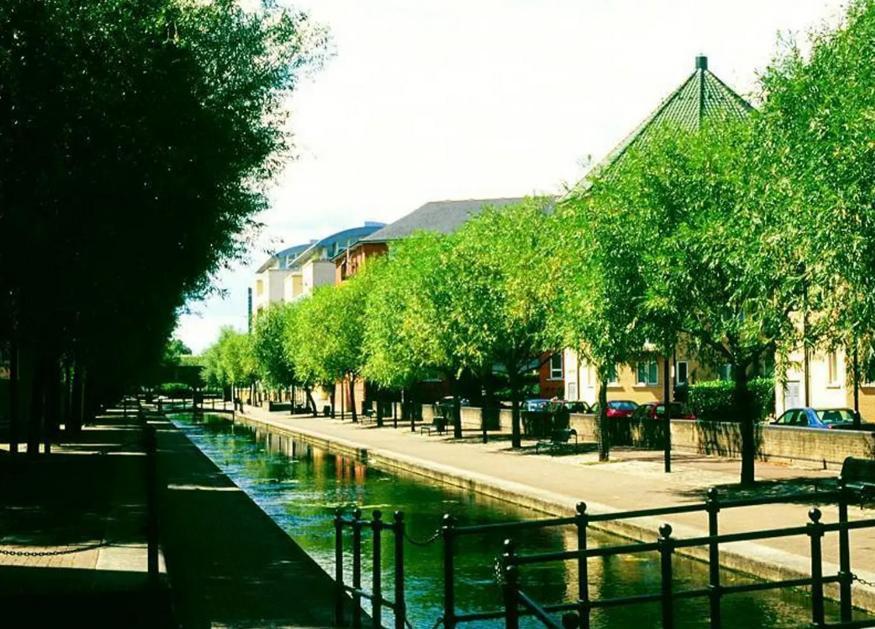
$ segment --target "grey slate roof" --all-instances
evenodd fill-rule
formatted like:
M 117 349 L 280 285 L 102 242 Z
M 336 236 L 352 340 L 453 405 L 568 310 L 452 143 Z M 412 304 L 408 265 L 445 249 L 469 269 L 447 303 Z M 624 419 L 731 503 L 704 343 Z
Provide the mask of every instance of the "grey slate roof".
M 480 199 L 436 201 L 427 203 L 402 218 L 363 238 L 359 242 L 363 243 L 392 241 L 408 236 L 417 231 L 427 231 L 448 234 L 454 232 L 472 217 L 478 214 L 487 207 L 499 207 L 521 202 L 523 198 L 510 198 Z

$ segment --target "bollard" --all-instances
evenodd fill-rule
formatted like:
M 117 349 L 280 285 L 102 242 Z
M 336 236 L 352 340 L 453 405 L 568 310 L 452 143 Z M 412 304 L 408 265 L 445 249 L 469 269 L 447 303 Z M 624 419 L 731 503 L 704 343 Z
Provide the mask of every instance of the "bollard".
M 455 613 L 454 590 L 454 533 L 455 519 L 451 514 L 444 514 L 441 530 L 443 542 L 444 602 L 443 625 L 448 629 L 452 629 L 456 626 Z
M 394 513 L 394 525 L 393 529 L 395 537 L 394 540 L 394 577 L 395 629 L 404 629 L 405 625 L 406 613 L 405 591 L 404 584 L 404 533 L 405 529 L 404 525 L 403 514 L 400 510 Z
M 578 553 L 578 606 L 579 626 L 583 629 L 590 629 L 590 605 L 588 587 L 588 559 L 583 553 L 588 549 L 587 537 L 588 521 L 587 506 L 585 502 L 579 502 L 576 506 L 576 515 L 575 522 L 577 533 Z
M 335 511 L 334 525 L 335 527 L 335 581 L 336 585 L 335 598 L 335 624 L 341 627 L 344 623 L 344 598 L 345 600 L 343 569 L 343 510 L 338 507 Z
M 502 587 L 505 609 L 505 625 L 506 629 L 519 629 L 519 607 L 517 594 L 519 585 L 518 580 L 518 566 L 514 564 L 515 552 L 512 540 L 506 539 L 503 545 L 503 552 L 500 561 L 500 566 L 502 571 L 503 581 Z
M 362 625 L 362 620 L 361 595 L 360 596 L 361 585 L 361 510 L 357 508 L 353 512 L 352 530 L 353 534 L 353 573 L 352 577 L 353 581 L 352 585 L 354 589 L 353 596 L 353 628 L 360 629 Z
M 719 542 L 713 539 L 709 543 L 709 586 L 710 625 L 711 629 L 720 629 L 722 625 L 721 598 Z M 720 510 L 719 497 L 717 489 L 713 487 L 707 490 L 706 507 L 708 515 L 709 537 L 714 538 L 719 535 L 718 514 Z
M 840 609 L 840 618 L 842 622 L 852 622 L 852 587 L 853 575 L 851 571 L 849 532 L 846 526 L 842 526 L 838 531 L 839 543 L 839 561 L 840 567 L 839 571 Z M 841 525 L 847 525 L 848 521 L 848 508 L 850 493 L 843 478 L 839 477 L 838 482 L 839 491 L 838 508 L 839 521 Z
M 820 522 L 822 515 L 821 511 L 815 507 L 809 510 L 808 516 L 811 521 L 807 524 L 809 539 L 810 537 L 811 573 L 812 583 L 811 587 L 812 609 L 812 627 L 823 627 L 825 620 L 822 566 L 822 548 L 823 526 Z
M 658 541 L 660 557 L 661 573 L 661 591 L 662 625 L 664 629 L 673 629 L 674 625 L 673 602 L 673 590 L 672 557 L 673 547 L 671 535 L 672 527 L 666 523 L 659 527 L 659 536 Z
M 373 511 L 372 530 L 372 614 L 372 619 L 375 627 L 382 627 L 382 608 L 383 604 L 382 591 L 382 578 L 381 561 L 382 551 L 381 547 L 382 519 L 382 514 L 380 510 Z

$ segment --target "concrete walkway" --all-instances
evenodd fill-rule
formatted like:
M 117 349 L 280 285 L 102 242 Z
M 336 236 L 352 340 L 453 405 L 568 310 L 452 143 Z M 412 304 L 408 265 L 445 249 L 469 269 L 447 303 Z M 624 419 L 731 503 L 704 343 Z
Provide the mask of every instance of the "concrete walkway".
M 159 475 L 167 487 L 160 505 L 162 537 L 177 620 L 185 627 L 327 627 L 333 624 L 334 584 L 328 575 L 265 513 L 182 434 L 167 421 L 158 423 Z
M 26 454 L 10 456 L 7 443 L 0 445 L 0 603 L 4 607 L 0 624 L 7 626 L 48 627 L 73 626 L 106 627 L 152 627 L 171 626 L 169 598 L 164 587 L 155 590 L 148 588 L 145 525 L 145 460 L 141 426 L 134 418 L 114 414 L 100 417 L 95 425 L 88 426 L 77 436 L 64 435 L 49 455 L 28 458 Z
M 662 473 L 662 453 L 627 449 L 614 449 L 611 463 L 599 464 L 592 447 L 582 454 L 555 456 L 534 453 L 534 441 L 528 441 L 522 451 L 513 451 L 506 436 L 482 445 L 478 432 L 458 441 L 448 437 L 419 435 L 400 423 L 397 431 L 388 420 L 385 428 L 340 421 L 268 412 L 257 407 L 246 407 L 242 420 L 273 430 L 298 435 L 339 452 L 366 458 L 370 465 L 418 474 L 521 504 L 552 514 L 569 514 L 578 501 L 585 501 L 592 513 L 637 509 L 702 501 L 707 488 L 715 485 L 726 499 L 756 495 L 783 494 L 834 487 L 835 472 L 760 462 L 757 467 L 758 486 L 754 491 L 738 488 L 739 461 L 675 454 L 672 475 Z M 810 575 L 809 543 L 807 536 L 756 542 L 742 542 L 720 546 L 724 565 L 770 580 Z M 806 524 L 811 503 L 796 503 L 722 510 L 720 514 L 720 533 L 727 533 Z M 657 536 L 657 527 L 664 521 L 671 523 L 678 538 L 707 535 L 707 514 L 693 513 L 660 518 L 640 518 L 623 525 L 609 523 L 609 531 L 652 542 Z M 851 532 L 852 571 L 869 581 L 875 581 L 875 528 Z M 829 534 L 824 541 L 825 574 L 838 571 L 838 542 L 836 534 Z M 875 611 L 875 589 L 855 582 L 854 603 Z M 850 519 L 875 518 L 875 510 L 851 507 Z M 837 521 L 837 508 L 823 503 L 824 522 Z

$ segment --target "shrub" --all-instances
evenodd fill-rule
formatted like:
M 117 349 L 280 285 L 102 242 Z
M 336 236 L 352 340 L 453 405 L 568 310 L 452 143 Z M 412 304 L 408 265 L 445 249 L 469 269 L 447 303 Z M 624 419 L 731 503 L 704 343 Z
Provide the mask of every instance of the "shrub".
M 689 387 L 689 406 L 699 419 L 709 421 L 739 421 L 733 402 L 733 395 L 734 383 L 730 381 L 722 381 L 716 380 L 698 383 Z M 761 421 L 770 415 L 774 413 L 774 379 L 768 377 L 752 378 L 749 383 L 753 406 L 756 411 L 755 421 Z
M 178 382 L 168 382 L 157 385 L 155 392 L 160 395 L 171 397 L 185 397 L 192 394 L 192 387 L 187 384 Z

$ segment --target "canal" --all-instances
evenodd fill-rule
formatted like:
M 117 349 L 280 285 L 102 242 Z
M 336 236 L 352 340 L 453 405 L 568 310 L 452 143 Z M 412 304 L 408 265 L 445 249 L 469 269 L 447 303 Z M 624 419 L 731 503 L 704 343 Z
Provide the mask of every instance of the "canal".
M 452 513 L 460 524 L 489 523 L 547 517 L 541 513 L 414 476 L 388 473 L 281 435 L 260 432 L 217 416 L 174 415 L 173 422 L 313 558 L 332 576 L 334 569 L 333 515 L 336 508 L 359 506 L 367 517 L 377 508 L 390 520 L 393 510 L 403 510 L 410 540 L 405 547 L 406 561 L 408 616 L 412 627 L 430 629 L 442 613 L 441 542 L 420 545 L 433 537 L 443 513 Z M 495 580 L 494 561 L 501 547 L 502 534 L 460 538 L 457 554 L 456 600 L 458 613 L 501 609 L 501 595 Z M 733 595 L 724 599 L 724 627 L 798 627 L 808 624 L 809 597 L 806 591 L 793 590 Z M 590 591 L 593 599 L 659 592 L 659 562 L 656 554 L 590 560 Z M 576 570 L 573 562 L 526 568 L 522 579 L 523 588 L 543 604 L 576 600 Z M 655 603 L 593 612 L 593 627 L 657 626 L 660 611 Z M 571 528 L 520 533 L 516 540 L 520 552 L 576 549 L 576 532 Z M 707 569 L 702 563 L 675 556 L 676 590 L 707 585 Z M 707 627 L 707 601 L 678 601 L 677 627 Z M 392 598 L 391 538 L 384 541 L 384 591 Z M 590 546 L 622 543 L 621 539 L 591 531 Z M 747 582 L 749 578 L 726 571 L 722 578 L 726 584 Z M 828 618 L 837 618 L 837 606 L 827 606 Z M 502 623 L 495 621 L 465 626 L 496 627 Z M 391 622 L 391 610 L 384 610 L 384 623 Z M 371 562 L 364 562 L 365 574 Z

